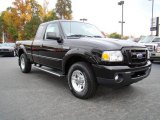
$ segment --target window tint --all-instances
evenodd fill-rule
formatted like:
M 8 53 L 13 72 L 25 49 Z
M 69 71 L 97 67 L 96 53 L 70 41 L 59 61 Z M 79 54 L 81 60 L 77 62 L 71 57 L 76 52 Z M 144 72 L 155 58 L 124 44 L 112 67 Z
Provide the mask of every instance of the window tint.
M 89 36 L 93 37 L 96 36 L 103 37 L 102 33 L 100 33 L 102 32 L 98 30 L 100 29 L 98 29 L 93 25 L 87 23 L 79 22 L 62 22 L 62 27 L 64 32 L 67 37 L 76 35 Z
M 46 38 L 46 36 L 48 32 L 55 32 L 58 37 L 59 35 L 59 29 L 57 24 L 55 23 L 51 24 L 50 23 L 47 27 L 45 35 L 45 40 Z

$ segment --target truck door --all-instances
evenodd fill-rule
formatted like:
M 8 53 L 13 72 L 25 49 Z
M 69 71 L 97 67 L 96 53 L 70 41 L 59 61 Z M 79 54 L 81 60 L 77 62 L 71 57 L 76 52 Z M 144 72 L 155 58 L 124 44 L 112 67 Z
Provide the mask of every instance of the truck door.
M 57 40 L 49 39 L 46 38 L 47 31 L 48 32 L 54 32 L 58 35 L 60 36 L 59 28 L 58 23 L 54 22 L 56 23 L 51 23 L 47 26 L 44 38 L 41 49 L 39 55 L 41 56 L 40 63 L 43 65 L 54 68 L 61 69 L 62 67 L 62 60 L 64 53 L 63 49 L 62 48 L 62 44 L 64 43 L 58 43 Z

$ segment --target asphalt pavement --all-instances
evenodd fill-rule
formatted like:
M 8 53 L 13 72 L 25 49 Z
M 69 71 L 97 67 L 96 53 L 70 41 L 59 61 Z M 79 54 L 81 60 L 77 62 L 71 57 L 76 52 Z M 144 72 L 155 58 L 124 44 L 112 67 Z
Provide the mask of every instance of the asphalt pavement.
M 160 120 L 160 63 L 155 63 L 152 65 L 152 69 L 151 73 L 149 77 L 139 82 L 128 87 L 122 88 L 109 88 L 105 86 L 99 86 L 97 91 L 96 96 L 91 99 L 85 100 L 81 100 L 73 96 L 69 90 L 67 82 L 64 78 L 59 78 L 57 77 L 33 68 L 31 73 L 25 74 L 20 71 L 17 60 L 17 57 L 0 57 L 0 120 Z

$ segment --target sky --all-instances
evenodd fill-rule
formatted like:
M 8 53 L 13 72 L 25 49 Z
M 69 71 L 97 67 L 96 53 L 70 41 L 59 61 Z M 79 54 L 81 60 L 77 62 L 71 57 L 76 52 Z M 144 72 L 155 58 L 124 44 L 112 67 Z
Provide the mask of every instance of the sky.
M 89 23 L 93 24 L 99 28 L 102 31 L 109 34 L 115 32 L 121 34 L 121 24 L 117 21 L 121 21 L 122 13 L 121 8 L 122 10 L 122 6 L 119 6 L 118 3 L 121 0 L 71 0 L 72 2 L 73 20 L 78 20 L 78 21 L 82 18 L 86 18 Z M 150 35 L 151 18 L 152 14 L 152 1 L 146 0 L 124 0 L 124 22 L 125 20 L 124 29 L 124 35 L 127 36 L 133 36 L 138 37 L 142 35 Z M 4 11 L 7 7 L 12 6 L 12 2 L 15 0 L 1 0 L 0 7 L 0 12 Z M 154 0 L 154 17 L 159 17 L 160 15 L 160 0 Z M 56 4 L 57 0 L 49 0 L 48 10 L 53 9 L 54 9 Z M 36 0 L 42 5 L 43 5 L 43 0 Z

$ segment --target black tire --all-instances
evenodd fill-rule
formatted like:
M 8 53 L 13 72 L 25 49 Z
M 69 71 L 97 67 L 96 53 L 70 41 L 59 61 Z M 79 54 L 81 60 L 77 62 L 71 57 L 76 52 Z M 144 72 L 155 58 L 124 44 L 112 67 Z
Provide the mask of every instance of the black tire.
M 26 54 L 22 54 L 20 57 L 20 67 L 22 72 L 25 73 L 29 73 L 31 70 L 31 64 L 29 59 L 27 58 Z
M 74 96 L 75 96 L 81 99 L 86 99 L 90 98 L 95 94 L 97 87 L 96 77 L 94 76 L 93 71 L 90 65 L 84 62 L 78 62 L 74 64 L 70 67 L 68 74 L 68 83 L 70 90 Z M 79 84 L 77 83 L 73 83 L 73 81 L 72 77 L 73 77 L 75 72 L 79 72 L 82 76 L 81 78 L 83 79 L 84 77 L 85 84 L 82 88 L 82 85 L 80 89 L 84 89 L 82 91 L 78 91 L 73 87 L 74 85 L 72 84 Z M 79 80 L 80 81 L 82 82 L 78 77 L 75 79 L 78 79 L 78 80 L 74 80 L 77 81 Z M 84 83 L 79 83 L 82 84 Z
M 130 87 L 133 83 L 129 84 L 127 84 L 123 87 Z
M 155 61 L 153 60 L 149 60 L 153 63 Z
M 16 55 L 15 51 L 14 50 L 11 54 L 11 57 L 15 57 Z

